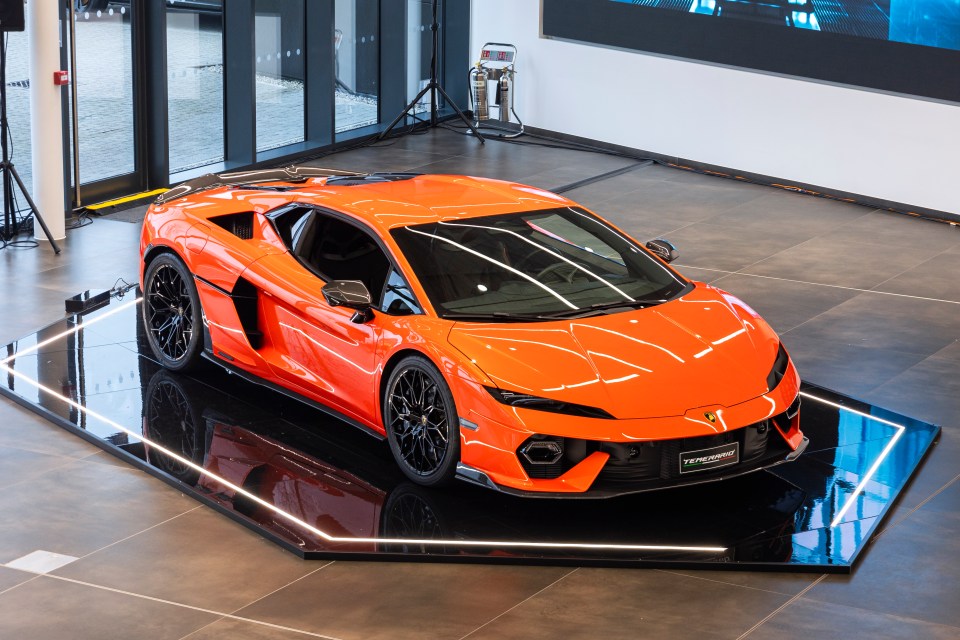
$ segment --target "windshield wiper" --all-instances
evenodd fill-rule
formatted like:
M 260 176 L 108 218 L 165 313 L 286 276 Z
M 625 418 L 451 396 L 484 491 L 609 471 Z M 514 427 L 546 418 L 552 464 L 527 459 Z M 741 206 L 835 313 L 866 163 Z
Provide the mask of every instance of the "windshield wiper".
M 524 314 L 518 314 L 506 312 L 495 312 L 488 314 L 476 314 L 452 312 L 441 314 L 441 317 L 445 319 L 469 321 L 490 322 L 517 322 L 548 321 L 557 319 L 557 317 L 552 315 Z
M 621 301 L 605 303 L 596 303 L 587 307 L 576 309 L 559 311 L 550 313 L 548 317 L 555 318 L 571 318 L 575 319 L 605 314 L 606 311 L 616 309 L 633 309 L 644 308 L 657 305 L 667 301 L 663 299 L 638 299 L 630 301 Z

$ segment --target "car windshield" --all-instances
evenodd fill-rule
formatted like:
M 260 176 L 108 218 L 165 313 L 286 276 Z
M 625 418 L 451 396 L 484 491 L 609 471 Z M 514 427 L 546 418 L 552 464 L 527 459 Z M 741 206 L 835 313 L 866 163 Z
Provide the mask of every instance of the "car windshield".
M 536 320 L 563 317 L 579 317 L 653 305 L 682 294 L 688 284 L 629 239 L 584 210 L 576 208 L 560 208 L 548 210 L 492 216 L 404 227 L 391 232 L 440 317 L 480 320 Z

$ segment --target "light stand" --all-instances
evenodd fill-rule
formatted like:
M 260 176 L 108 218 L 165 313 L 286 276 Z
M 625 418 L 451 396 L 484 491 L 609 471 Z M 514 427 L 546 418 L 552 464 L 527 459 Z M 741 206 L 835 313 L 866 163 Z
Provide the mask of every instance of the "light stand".
M 439 35 L 438 8 L 439 0 L 432 0 L 432 22 L 431 26 L 432 38 L 431 75 L 429 82 L 393 121 L 377 138 L 382 141 L 400 122 L 404 118 L 411 115 L 416 106 L 429 91 L 431 104 L 429 126 L 431 128 L 437 127 L 439 123 L 438 110 L 438 93 L 445 99 L 447 104 L 452 106 L 458 116 L 483 144 L 485 139 L 475 125 L 464 114 L 443 88 L 438 79 Z
M 16 211 L 14 205 L 13 182 L 17 185 L 22 193 L 35 220 L 39 223 L 56 254 L 62 251 L 55 241 L 40 214 L 38 208 L 29 193 L 10 159 L 8 145 L 9 135 L 9 124 L 7 118 L 6 46 L 8 41 L 6 32 L 0 32 L 0 147 L 2 147 L 2 162 L 0 162 L 0 170 L 4 192 L 3 203 L 3 212 L 4 226 L 3 241 L 9 241 L 14 240 L 16 235 Z

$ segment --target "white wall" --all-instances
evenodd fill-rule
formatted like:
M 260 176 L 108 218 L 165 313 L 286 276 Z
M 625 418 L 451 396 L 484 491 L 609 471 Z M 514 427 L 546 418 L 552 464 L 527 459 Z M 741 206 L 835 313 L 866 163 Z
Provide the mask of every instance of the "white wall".
M 476 56 L 485 41 L 511 42 L 518 47 L 516 110 L 525 123 L 540 128 L 725 167 L 902 203 L 960 214 L 960 106 L 937 103 L 581 44 L 539 38 L 540 0 L 476 0 L 472 3 L 471 56 Z

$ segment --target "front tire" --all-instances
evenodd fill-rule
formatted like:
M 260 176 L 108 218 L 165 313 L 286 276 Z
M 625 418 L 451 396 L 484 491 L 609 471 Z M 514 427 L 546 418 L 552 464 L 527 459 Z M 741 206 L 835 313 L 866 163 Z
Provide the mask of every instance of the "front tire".
M 145 274 L 143 300 L 141 306 L 147 341 L 153 353 L 161 365 L 168 370 L 183 372 L 197 368 L 201 360 L 203 329 L 201 307 L 193 276 L 181 260 L 173 254 L 164 253 L 150 263 Z
M 451 392 L 439 370 L 426 358 L 414 355 L 403 358 L 393 370 L 388 380 L 382 400 L 383 419 L 391 451 L 400 468 L 409 479 L 422 486 L 442 486 L 450 483 L 455 476 L 460 454 L 459 420 Z

